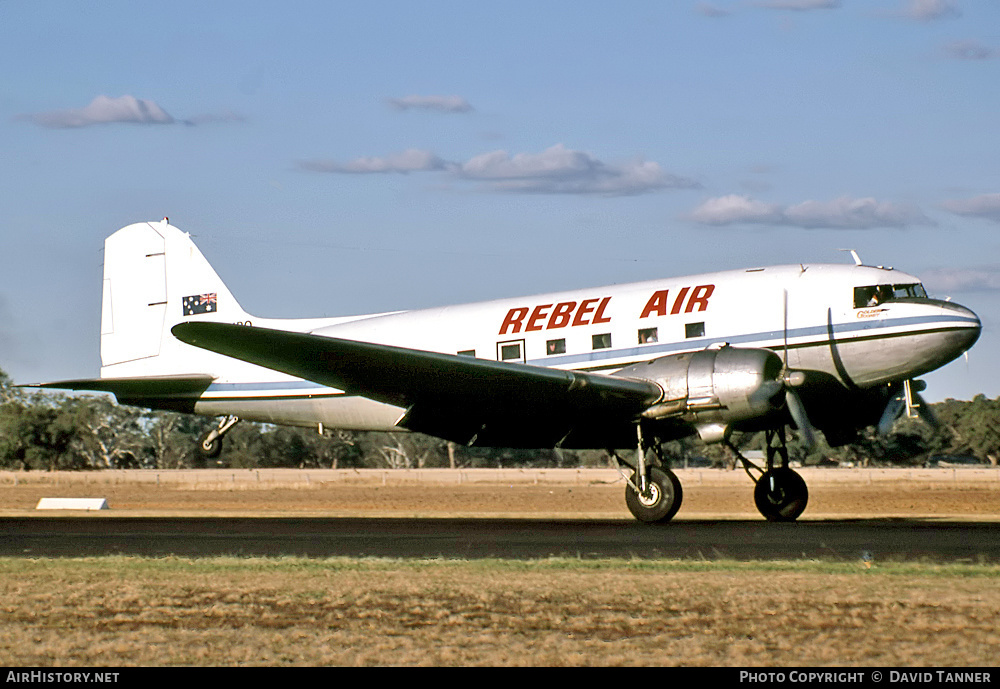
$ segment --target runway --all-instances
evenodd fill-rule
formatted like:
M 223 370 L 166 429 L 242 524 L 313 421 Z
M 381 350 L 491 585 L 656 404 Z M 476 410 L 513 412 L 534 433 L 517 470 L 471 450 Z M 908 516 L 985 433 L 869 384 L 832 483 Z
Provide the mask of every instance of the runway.
M 496 558 L 529 559 L 566 556 L 584 558 L 665 558 L 755 560 L 823 559 L 833 561 L 907 561 L 1000 563 L 1000 522 L 886 518 L 868 519 L 805 520 L 791 524 L 769 523 L 762 520 L 676 520 L 668 524 L 652 526 L 626 520 L 390 518 L 109 517 L 90 515 L 75 517 L 0 517 L 0 557 L 77 557 L 111 555 L 162 556 L 265 556 L 431 558 Z

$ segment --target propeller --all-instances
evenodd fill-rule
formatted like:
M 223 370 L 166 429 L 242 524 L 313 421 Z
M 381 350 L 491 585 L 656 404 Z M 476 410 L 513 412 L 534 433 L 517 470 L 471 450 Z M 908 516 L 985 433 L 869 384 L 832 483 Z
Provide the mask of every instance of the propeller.
M 879 435 L 884 436 L 888 434 L 896 420 L 901 417 L 904 412 L 910 417 L 917 416 L 934 429 L 938 428 L 939 424 L 930 407 L 919 393 L 927 387 L 924 381 L 905 380 L 902 387 L 888 402 L 878 423 L 877 428 Z
M 796 389 L 804 383 L 806 379 L 805 372 L 789 370 L 784 364 L 775 377 L 766 382 L 754 394 L 755 399 L 766 399 L 775 409 L 780 409 L 783 404 L 788 410 L 803 442 L 810 449 L 815 445 L 816 437 L 814 428 L 809 420 L 805 407 Z
M 787 289 L 783 289 L 783 349 L 781 381 L 784 389 L 785 403 L 799 432 L 801 437 L 807 448 L 812 449 L 816 443 L 815 431 L 809 419 L 804 405 L 795 388 L 805 383 L 805 374 L 800 371 L 791 371 L 788 366 L 788 294 Z

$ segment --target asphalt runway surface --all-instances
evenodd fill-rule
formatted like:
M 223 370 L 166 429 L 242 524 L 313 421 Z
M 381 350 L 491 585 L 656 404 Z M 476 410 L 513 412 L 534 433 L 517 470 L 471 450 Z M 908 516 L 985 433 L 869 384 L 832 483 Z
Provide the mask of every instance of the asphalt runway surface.
M 677 520 L 660 526 L 624 520 L 417 518 L 328 518 L 108 517 L 106 516 L 0 517 L 0 556 L 31 557 L 75 557 L 113 555 L 154 556 L 264 556 L 434 558 L 497 558 L 530 559 L 564 556 L 586 558 L 663 558 L 753 560 L 819 559 L 833 561 L 908 561 L 1000 563 L 1000 522 L 901 518 L 809 520 L 788 524 L 751 520 Z

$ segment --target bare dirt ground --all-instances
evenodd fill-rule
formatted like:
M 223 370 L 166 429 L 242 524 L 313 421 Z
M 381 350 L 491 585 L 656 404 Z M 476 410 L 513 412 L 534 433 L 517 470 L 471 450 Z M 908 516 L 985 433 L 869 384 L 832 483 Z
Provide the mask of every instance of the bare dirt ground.
M 376 516 L 497 516 L 631 518 L 624 505 L 625 483 L 613 469 L 520 470 L 516 469 L 324 470 L 240 470 L 218 469 L 197 471 L 0 472 L 0 514 L 38 514 L 35 508 L 41 497 L 74 497 L 105 498 L 112 513 L 136 515 L 170 514 Z M 980 519 L 1000 518 L 1000 469 L 806 469 L 800 470 L 810 489 L 809 505 L 802 519 L 837 517 L 966 517 Z M 677 518 L 746 518 L 759 516 L 752 502 L 753 483 L 743 472 L 708 469 L 676 470 L 684 489 L 683 505 Z

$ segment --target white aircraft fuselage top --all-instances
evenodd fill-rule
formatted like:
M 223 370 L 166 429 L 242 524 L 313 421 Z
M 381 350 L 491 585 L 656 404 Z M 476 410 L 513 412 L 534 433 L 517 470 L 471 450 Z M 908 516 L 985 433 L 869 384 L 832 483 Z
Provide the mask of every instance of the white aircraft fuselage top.
M 961 354 L 947 345 L 953 340 L 963 341 L 980 329 L 979 319 L 963 306 L 927 299 L 892 301 L 868 308 L 853 308 L 854 288 L 869 285 L 920 284 L 917 278 L 898 271 L 870 267 L 820 264 L 731 271 L 376 316 L 313 329 L 315 334 L 450 353 L 466 353 L 483 358 L 502 360 L 507 346 L 508 359 L 541 366 L 609 373 L 635 363 L 666 355 L 723 345 L 769 348 L 781 352 L 787 344 L 789 367 L 825 371 L 839 378 L 845 370 L 855 386 L 866 387 L 931 371 Z M 839 372 L 830 350 L 831 338 L 842 351 L 843 370 Z M 852 345 L 874 341 L 879 344 L 858 349 Z
M 982 324 L 974 312 L 956 304 L 927 298 L 918 278 L 889 268 L 847 264 L 809 264 L 753 268 L 394 313 L 318 319 L 265 319 L 246 314 L 186 234 L 164 222 L 131 225 L 110 236 L 106 244 L 104 307 L 102 322 L 102 378 L 204 374 L 214 377 L 193 408 L 198 414 L 234 414 L 251 420 L 352 429 L 393 430 L 404 409 L 362 398 L 179 342 L 170 333 L 170 326 L 187 320 L 234 323 L 530 365 L 611 374 L 625 366 L 665 356 L 722 346 L 771 349 L 784 358 L 789 369 L 822 372 L 852 390 L 907 380 L 933 370 L 958 357 L 977 340 Z M 868 296 L 876 286 L 886 287 L 886 294 Z

